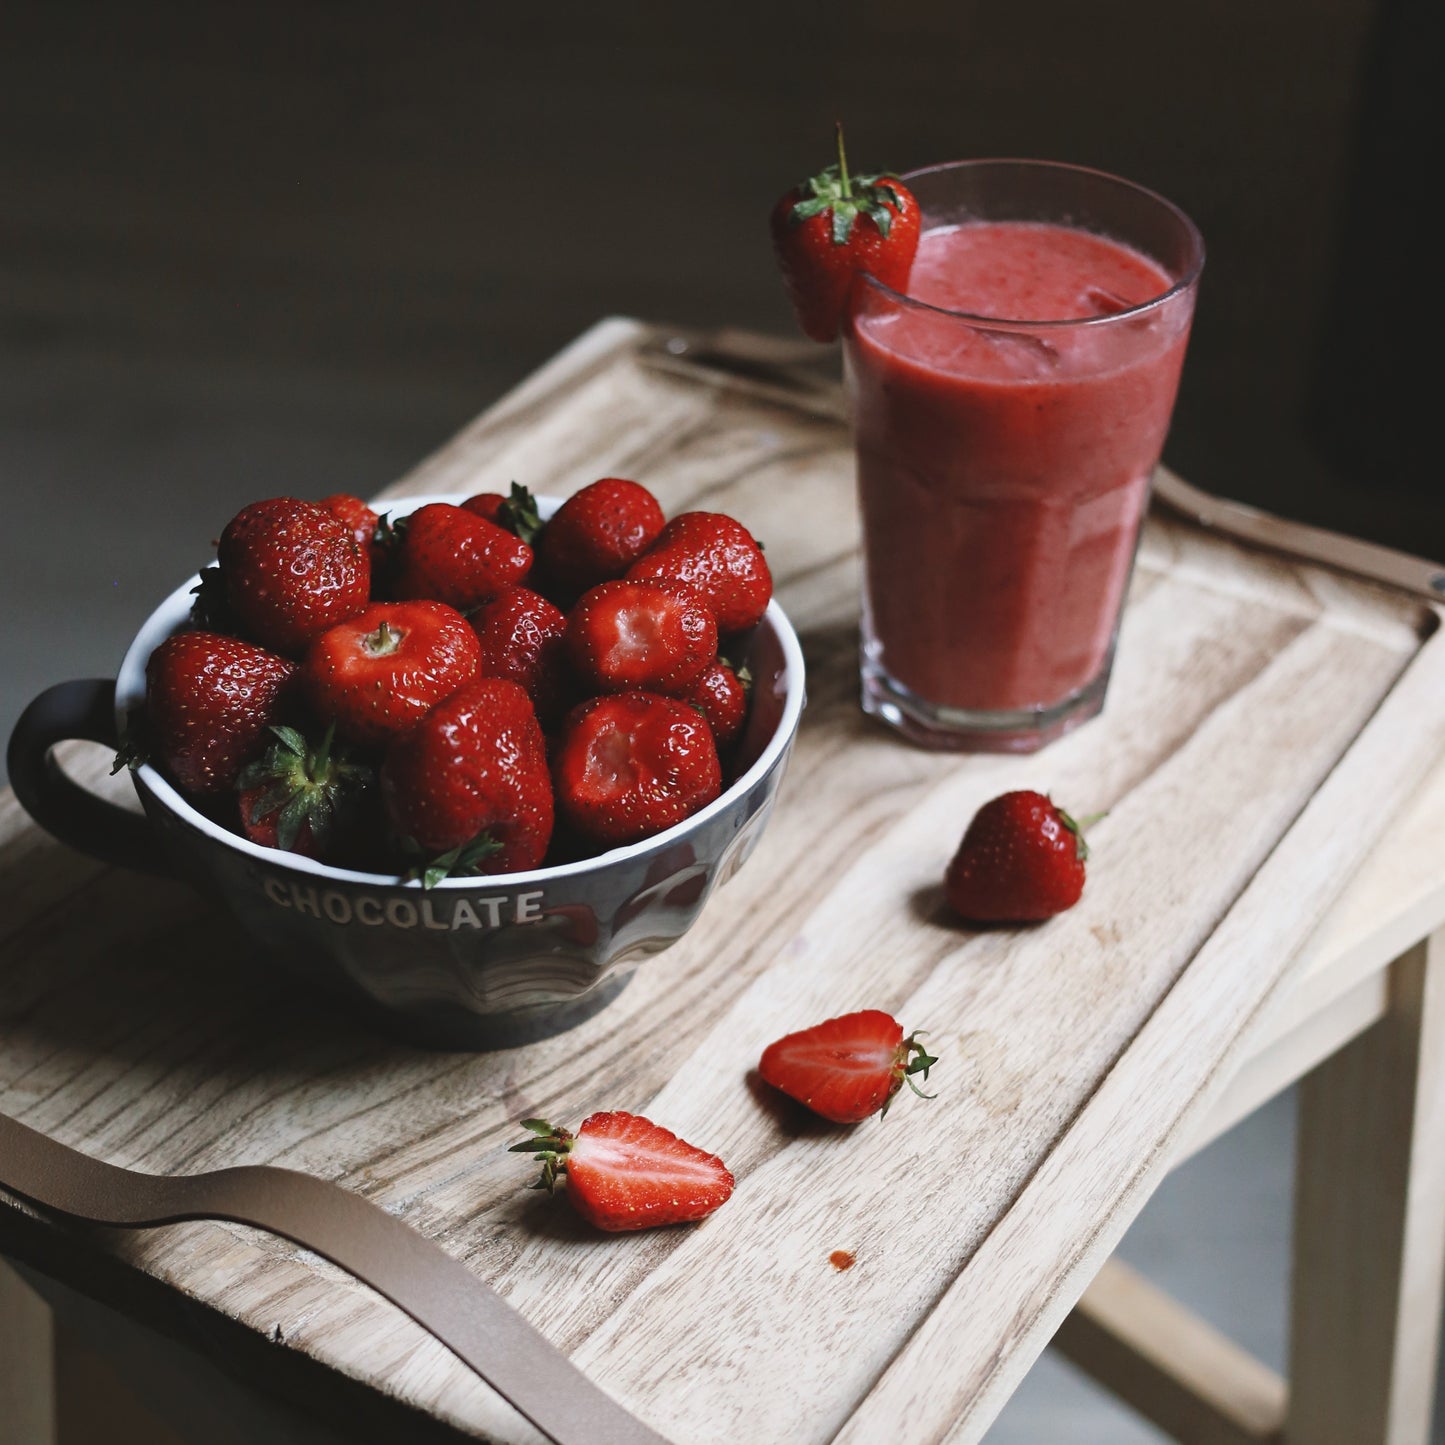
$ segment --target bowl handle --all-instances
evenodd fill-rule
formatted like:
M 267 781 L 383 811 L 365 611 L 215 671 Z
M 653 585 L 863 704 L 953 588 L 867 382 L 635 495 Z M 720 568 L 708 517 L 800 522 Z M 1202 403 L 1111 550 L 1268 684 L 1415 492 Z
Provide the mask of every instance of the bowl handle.
M 36 697 L 22 713 L 10 737 L 6 760 L 11 786 L 19 803 L 42 828 L 70 847 L 106 863 L 159 875 L 174 876 L 145 818 L 100 797 L 76 783 L 63 771 L 52 752 L 58 743 L 82 738 L 115 748 L 118 743 L 112 679 L 87 679 L 56 684 Z

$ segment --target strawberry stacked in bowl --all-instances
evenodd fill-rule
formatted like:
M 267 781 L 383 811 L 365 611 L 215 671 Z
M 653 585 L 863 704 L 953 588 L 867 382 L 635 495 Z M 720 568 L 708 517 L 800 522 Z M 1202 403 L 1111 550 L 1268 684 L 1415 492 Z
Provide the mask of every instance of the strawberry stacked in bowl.
M 635 481 L 608 477 L 582 489 L 545 519 L 526 489 L 423 504 L 385 520 L 354 496 L 266 500 L 242 508 L 221 533 L 216 566 L 203 573 L 189 629 L 170 635 L 148 658 L 140 745 L 192 805 L 260 844 L 351 869 L 419 877 L 429 888 L 448 876 L 526 872 L 652 838 L 716 800 L 736 770 L 736 745 L 747 721 L 749 676 L 736 661 L 768 608 L 773 584 L 761 548 L 739 521 L 696 510 L 667 521 L 655 497 Z

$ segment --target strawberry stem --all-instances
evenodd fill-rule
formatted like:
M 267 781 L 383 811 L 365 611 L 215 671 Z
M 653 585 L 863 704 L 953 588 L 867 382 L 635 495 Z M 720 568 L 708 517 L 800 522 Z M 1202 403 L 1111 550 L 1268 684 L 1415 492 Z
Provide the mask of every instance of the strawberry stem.
M 841 120 L 835 120 L 835 128 L 838 156 L 841 193 L 844 198 L 852 198 L 852 193 L 845 153 L 843 128 Z

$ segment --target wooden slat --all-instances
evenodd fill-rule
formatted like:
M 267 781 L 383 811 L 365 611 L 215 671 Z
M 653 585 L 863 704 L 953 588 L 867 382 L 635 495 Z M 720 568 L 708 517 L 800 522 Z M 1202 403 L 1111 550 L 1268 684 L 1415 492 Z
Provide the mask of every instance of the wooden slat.
M 1390 1009 L 1383 1020 L 1309 1077 L 1302 1086 L 1297 1168 L 1291 1350 L 1292 1403 L 1285 1438 L 1289 1445 L 1424 1445 L 1429 1436 L 1445 1271 L 1445 1000 L 1445 937 L 1439 934 L 1405 954 L 1392 971 Z
M 1285 1417 L 1288 1387 L 1280 1376 L 1120 1261 L 1111 1260 L 1102 1268 L 1054 1338 L 1052 1345 L 1087 1373 L 1183 1445 L 1259 1445 L 1276 1439 Z
M 867 1421 L 891 1361 L 965 1382 L 995 1358 L 984 1396 L 1021 1371 L 1095 1259 L 1075 1230 L 1111 1227 L 1131 1209 L 1167 1139 L 1300 941 L 1290 930 L 1337 895 L 1369 831 L 1338 826 L 1356 795 L 1335 793 L 1321 854 L 1286 849 L 1295 822 L 1352 744 L 1370 747 L 1384 778 L 1372 805 L 1386 811 L 1435 746 L 1432 697 L 1400 728 L 1383 696 L 1419 683 L 1421 610 L 1378 591 L 1236 549 L 1159 520 L 1147 530 L 1106 716 L 1030 759 L 962 758 L 913 751 L 862 719 L 856 706 L 856 523 L 846 439 L 833 423 L 640 369 L 627 358 L 642 329 L 617 321 L 599 329 L 401 483 L 406 492 L 495 488 L 514 478 L 559 496 L 606 472 L 639 476 L 673 513 L 693 504 L 733 512 L 759 532 L 809 659 L 809 705 L 783 794 L 759 850 L 678 946 L 645 964 L 608 1010 L 561 1038 L 489 1055 L 433 1055 L 400 1049 L 303 1000 L 183 888 L 86 868 L 75 872 L 64 910 L 16 918 L 0 983 L 0 1107 L 117 1163 L 170 1172 L 236 1162 L 277 1162 L 341 1180 L 383 1203 L 467 1261 L 617 1394 L 675 1440 L 827 1439 L 862 1400 Z M 442 1349 L 353 1282 L 284 1244 L 236 1228 L 193 1224 L 107 1243 L 124 1261 L 256 1330 L 475 1434 L 513 1441 L 529 1433 Z M 570 1121 L 607 1106 L 641 1109 L 727 1157 L 741 1181 L 733 1202 L 700 1228 L 620 1240 L 593 1236 L 559 1203 L 528 1194 L 511 1143 L 517 1118 L 542 1112 Z M 964 823 L 981 800 L 1009 786 L 1043 786 L 1084 812 L 1106 809 L 1083 904 L 1042 929 L 970 933 L 941 914 L 937 879 Z M 938 1046 L 940 1097 L 845 1133 L 813 1125 L 747 1081 L 763 1043 L 781 1030 L 863 1003 L 891 1008 Z M 951 1320 L 958 1286 L 989 1275 L 988 1345 L 964 1329 L 921 1358 L 930 1309 Z M 1047 1276 L 1020 1274 L 993 1249 L 1017 1221 Z M 1238 935 L 1262 877 L 1289 908 Z M 1121 1114 L 1117 1145 L 1099 1144 L 1100 1099 Z M 1056 1216 L 1035 1203 L 1044 1178 L 1074 1201 Z M 858 1256 L 845 1274 L 827 1263 L 836 1247 Z

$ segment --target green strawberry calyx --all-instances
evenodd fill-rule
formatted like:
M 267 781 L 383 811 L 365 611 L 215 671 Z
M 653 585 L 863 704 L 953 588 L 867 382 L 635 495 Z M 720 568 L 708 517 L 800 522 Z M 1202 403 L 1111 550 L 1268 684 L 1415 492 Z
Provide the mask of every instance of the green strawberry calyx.
M 932 1099 L 937 1096 L 924 1092 L 913 1077 L 920 1074 L 926 1082 L 931 1068 L 939 1062 L 937 1056 L 931 1056 L 921 1042 L 923 1031 L 915 1031 L 899 1044 L 894 1056 L 892 1089 L 880 1112 L 880 1117 L 886 1114 L 893 1097 L 904 1082 L 919 1098 Z
M 542 1164 L 540 1178 L 530 1187 L 554 1192 L 558 1175 L 566 1172 L 566 1156 L 575 1142 L 575 1136 L 569 1131 L 555 1127 L 546 1120 L 533 1118 L 521 1121 L 521 1126 L 529 1131 L 533 1136 L 509 1147 L 509 1152 L 529 1153 Z
M 1107 816 L 1107 811 L 1087 815 L 1077 820 L 1063 810 L 1054 805 L 1063 826 L 1074 835 L 1076 842 L 1076 858 L 1081 862 L 1086 862 L 1091 854 L 1085 836 L 1085 830 Z
M 904 191 L 892 172 L 850 176 L 847 166 L 842 124 L 836 122 L 838 161 L 799 185 L 800 198 L 793 206 L 789 216 L 790 224 L 798 225 L 814 217 L 831 211 L 831 240 L 834 245 L 847 245 L 859 214 L 868 215 L 885 241 L 889 236 L 894 215 L 905 209 Z
M 428 855 L 412 837 L 400 838 L 401 851 L 414 861 L 402 876 L 407 881 L 421 880 L 424 890 L 429 890 L 448 877 L 483 873 L 480 863 L 502 850 L 503 844 L 485 832 L 475 838 L 437 855 Z
M 536 501 L 528 488 L 513 481 L 510 485 L 510 494 L 498 510 L 497 522 L 529 546 L 534 545 L 545 525 L 540 516 Z
M 319 849 L 325 851 L 339 814 L 346 811 L 372 783 L 371 769 L 346 759 L 334 749 L 334 724 L 330 725 L 318 747 L 312 748 L 303 734 L 290 726 L 274 725 L 269 729 L 276 739 L 263 756 L 242 770 L 235 785 L 240 792 L 257 791 L 246 820 L 254 825 L 275 813 L 277 846 L 290 852 L 305 825 Z

